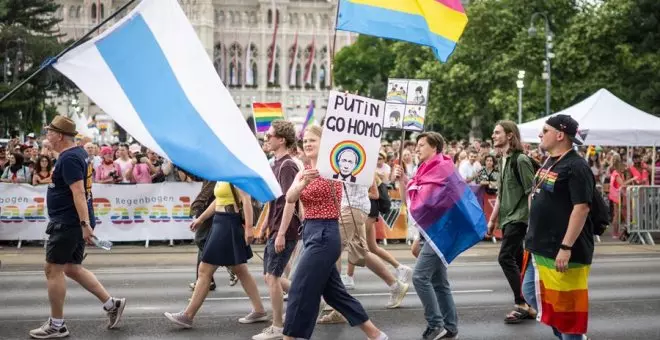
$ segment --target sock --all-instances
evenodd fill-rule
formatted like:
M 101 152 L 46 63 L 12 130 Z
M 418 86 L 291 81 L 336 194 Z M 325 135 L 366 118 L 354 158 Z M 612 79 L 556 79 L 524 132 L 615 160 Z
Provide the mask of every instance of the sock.
M 62 327 L 64 323 L 64 319 L 59 319 L 51 318 L 51 322 L 52 326 L 56 328 L 60 328 Z
M 106 311 L 111 310 L 114 306 L 114 300 L 111 296 L 104 304 L 103 307 Z
M 390 286 L 389 287 L 390 290 L 393 291 L 397 289 L 399 284 L 397 280 L 395 283 Z

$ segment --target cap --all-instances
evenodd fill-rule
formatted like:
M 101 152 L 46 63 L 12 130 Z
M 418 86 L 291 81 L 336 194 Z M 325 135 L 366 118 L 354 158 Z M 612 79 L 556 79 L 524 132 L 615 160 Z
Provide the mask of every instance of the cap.
M 574 144 L 578 145 L 582 145 L 584 142 L 580 139 L 578 135 L 578 131 L 579 125 L 577 121 L 568 115 L 562 114 L 557 115 L 553 116 L 546 120 L 546 124 L 568 135 L 570 139 Z
M 107 146 L 103 146 L 100 151 L 100 155 L 103 156 L 107 154 L 110 155 L 112 154 L 112 148 Z
M 130 153 L 139 153 L 141 150 L 141 146 L 138 144 L 132 144 L 129 148 Z
M 35 134 L 34 133 L 30 133 L 26 136 L 29 138 L 35 138 Z

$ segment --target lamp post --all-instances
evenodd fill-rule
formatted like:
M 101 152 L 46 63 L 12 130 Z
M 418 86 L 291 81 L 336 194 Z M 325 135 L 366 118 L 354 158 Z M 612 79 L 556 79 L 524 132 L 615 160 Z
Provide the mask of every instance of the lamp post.
M 545 58 L 543 61 L 544 70 L 541 77 L 546 81 L 546 104 L 545 115 L 550 115 L 551 111 L 550 107 L 551 97 L 551 59 L 555 57 L 554 53 L 552 53 L 553 43 L 553 38 L 554 36 L 550 28 L 550 22 L 546 13 L 537 12 L 532 15 L 528 32 L 530 36 L 535 36 L 537 32 L 534 23 L 539 16 L 543 18 L 545 26 Z
M 519 70 L 517 79 L 516 83 L 518 90 L 518 124 L 522 124 L 522 100 L 524 84 L 525 71 L 523 70 Z

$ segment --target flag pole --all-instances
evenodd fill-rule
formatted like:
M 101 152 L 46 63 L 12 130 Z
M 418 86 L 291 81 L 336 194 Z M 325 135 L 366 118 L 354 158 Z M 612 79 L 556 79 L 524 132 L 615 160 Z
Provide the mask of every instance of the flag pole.
M 334 58 L 336 49 L 337 31 L 337 26 L 340 6 L 341 0 L 339 0 L 337 3 L 336 15 L 335 19 L 333 35 L 332 51 L 329 52 L 331 62 L 330 67 L 330 73 L 329 71 L 330 80 L 329 85 L 332 90 L 334 78 L 333 76 L 334 62 Z
M 13 88 L 0 99 L 0 103 L 4 102 L 5 100 L 16 92 L 35 77 L 56 62 L 60 58 L 65 54 L 79 45 L 83 42 L 101 27 L 118 15 L 121 12 L 127 8 L 137 0 L 130 0 L 111 15 L 94 27 L 82 37 L 70 45 L 55 56 L 47 59 L 41 64 L 40 68 L 33 73 Z

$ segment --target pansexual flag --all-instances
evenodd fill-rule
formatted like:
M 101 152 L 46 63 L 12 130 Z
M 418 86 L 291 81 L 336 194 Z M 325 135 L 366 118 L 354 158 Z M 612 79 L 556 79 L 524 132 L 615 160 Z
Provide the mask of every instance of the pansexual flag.
M 468 19 L 460 0 L 341 0 L 336 29 L 387 38 L 401 40 L 431 47 L 437 58 L 445 62 L 453 51 L 467 24 Z
M 409 215 L 417 225 L 420 232 L 440 257 L 444 263 L 449 264 L 460 254 L 482 240 L 486 234 L 487 226 L 484 213 L 476 197 L 470 188 L 456 171 L 452 159 L 446 155 L 438 154 L 420 165 L 415 176 L 409 183 L 407 189 L 407 205 L 409 209 Z
M 277 119 L 283 119 L 284 117 L 281 103 L 259 103 L 255 102 L 253 105 L 253 113 L 257 132 L 266 132 L 270 127 L 273 121 Z
M 573 263 L 569 263 L 569 268 L 567 272 L 561 273 L 556 270 L 555 259 L 545 257 L 538 255 L 533 255 L 536 283 L 536 290 L 538 309 L 537 319 L 541 322 L 555 328 L 564 334 L 586 334 L 588 323 L 588 277 L 590 270 L 590 265 Z

